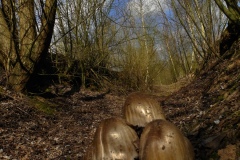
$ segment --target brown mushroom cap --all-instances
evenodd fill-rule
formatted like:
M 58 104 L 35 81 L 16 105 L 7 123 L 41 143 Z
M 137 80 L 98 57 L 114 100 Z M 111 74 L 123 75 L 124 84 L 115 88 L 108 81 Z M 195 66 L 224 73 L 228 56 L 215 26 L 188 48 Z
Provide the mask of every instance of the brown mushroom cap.
M 98 160 L 107 159 L 105 160 L 116 159 L 133 159 L 138 157 L 138 155 L 137 151 L 138 147 L 139 139 L 136 133 L 132 128 L 128 126 L 124 120 L 119 118 L 110 118 L 101 122 L 95 133 L 95 134 L 91 150 L 87 156 L 89 157 L 84 159 Z
M 141 160 L 177 160 L 192 160 L 194 159 L 194 155 L 193 148 L 190 142 L 181 132 L 175 125 L 165 120 L 155 120 L 151 122 L 144 128 L 144 129 L 140 139 L 140 149 L 139 156 Z
M 146 94 L 137 92 L 138 93 L 133 93 L 129 95 L 126 99 L 125 103 L 123 107 L 123 116 L 127 122 L 128 123 L 131 125 L 136 126 L 143 127 L 148 123 L 156 119 L 165 119 L 165 116 L 163 112 L 162 108 L 158 102 L 158 101 L 154 99 L 151 95 Z

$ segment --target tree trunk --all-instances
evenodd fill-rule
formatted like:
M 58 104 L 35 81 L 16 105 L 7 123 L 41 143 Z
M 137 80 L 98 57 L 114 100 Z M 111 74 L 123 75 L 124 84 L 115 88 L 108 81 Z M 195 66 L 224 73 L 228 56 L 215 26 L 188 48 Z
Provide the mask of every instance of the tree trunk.
M 239 31 L 240 25 L 240 8 L 238 4 L 239 1 L 237 0 L 224 0 L 226 4 L 225 6 L 222 1 L 218 0 L 215 0 L 216 3 L 220 9 L 227 17 L 229 19 L 227 28 L 224 31 L 221 36 L 220 43 L 220 55 L 222 55 L 228 50 L 229 50 L 232 45 L 240 36 L 240 29 Z
M 0 62 L 4 67 L 8 74 L 8 85 L 16 91 L 20 92 L 26 90 L 26 85 L 30 77 L 34 72 L 37 67 L 40 60 L 46 57 L 51 40 L 55 19 L 56 10 L 57 4 L 57 0 L 46 0 L 44 7 L 42 9 L 41 22 L 41 26 L 39 31 L 37 35 L 36 29 L 38 24 L 36 20 L 34 8 L 34 0 L 22 0 L 18 2 L 19 10 L 14 10 L 17 6 L 13 7 L 13 5 L 16 5 L 14 0 L 1 0 L 2 6 L 0 13 L 0 30 L 2 31 L 0 34 L 0 47 L 1 51 Z M 18 15 L 19 21 L 18 23 L 13 17 Z M 8 4 L 12 4 L 12 8 L 10 5 Z M 18 27 L 18 30 L 14 29 Z
M 229 20 L 227 28 L 224 30 L 221 36 L 220 43 L 220 55 L 224 55 L 225 52 L 230 49 L 232 45 L 240 36 L 240 29 L 239 31 L 240 26 L 236 23 L 231 23 Z

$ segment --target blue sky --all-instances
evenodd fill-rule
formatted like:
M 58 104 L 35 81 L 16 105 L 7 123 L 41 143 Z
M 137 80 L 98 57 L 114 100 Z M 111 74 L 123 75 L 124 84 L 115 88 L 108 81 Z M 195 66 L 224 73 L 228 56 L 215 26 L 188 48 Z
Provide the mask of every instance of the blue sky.
M 111 17 L 117 19 L 122 17 L 120 16 L 124 16 L 123 13 L 127 11 L 131 11 L 131 15 L 136 16 L 136 17 L 139 16 L 140 10 L 140 1 L 142 1 L 143 6 L 143 11 L 145 15 L 151 16 L 151 15 L 155 16 L 161 12 L 161 10 L 159 4 L 160 4 L 162 8 L 167 15 L 170 14 L 170 10 L 168 8 L 166 4 L 166 2 L 170 2 L 167 0 L 114 0 L 112 8 L 110 14 Z

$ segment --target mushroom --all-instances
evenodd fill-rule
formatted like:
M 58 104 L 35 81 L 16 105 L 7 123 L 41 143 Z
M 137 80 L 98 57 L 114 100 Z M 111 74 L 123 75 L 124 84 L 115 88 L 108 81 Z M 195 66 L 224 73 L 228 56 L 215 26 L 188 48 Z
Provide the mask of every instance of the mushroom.
M 144 129 L 140 138 L 139 152 L 139 156 L 141 160 L 193 160 L 194 158 L 194 153 L 193 148 L 190 142 L 181 132 L 175 125 L 165 120 L 155 120 L 146 125 Z
M 157 100 L 156 100 L 150 95 L 138 92 L 137 92 L 129 95 L 126 99 L 125 103 L 123 107 L 123 116 L 127 122 L 128 123 L 133 126 L 144 127 L 145 127 L 146 124 L 156 119 L 165 119 L 165 116 L 161 107 Z
M 139 139 L 135 131 L 129 126 L 126 123 L 123 119 L 117 118 L 110 118 L 102 121 L 96 131 L 92 145 L 85 159 L 97 160 L 101 160 L 106 159 L 106 160 L 115 159 L 120 159 L 133 160 L 133 159 L 138 157 L 138 147 Z

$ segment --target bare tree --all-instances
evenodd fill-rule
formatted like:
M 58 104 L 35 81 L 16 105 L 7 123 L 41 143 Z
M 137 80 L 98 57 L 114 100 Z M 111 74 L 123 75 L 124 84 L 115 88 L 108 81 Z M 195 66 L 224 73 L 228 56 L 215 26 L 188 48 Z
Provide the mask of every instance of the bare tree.
M 229 20 L 227 28 L 226 28 L 222 34 L 220 42 L 220 54 L 222 55 L 230 48 L 234 41 L 235 41 L 239 38 L 240 34 L 239 27 L 240 29 L 240 13 L 239 0 L 223 0 L 225 1 L 218 0 L 214 0 L 222 12 L 226 15 Z
M 213 3 L 209 0 L 201 1 L 193 0 L 189 1 L 183 0 L 179 0 L 175 1 L 172 1 L 172 6 L 175 14 L 178 20 L 183 27 L 188 36 L 191 41 L 193 48 L 193 52 L 195 57 L 199 57 L 206 63 L 209 58 L 209 57 L 213 55 L 217 56 L 218 51 L 216 39 L 219 37 L 221 31 L 224 26 L 224 21 L 220 21 L 218 20 L 222 20 L 221 15 L 222 14 L 216 15 L 214 14 L 219 13 L 219 12 Z M 215 26 L 221 26 L 220 28 Z
M 0 19 L 0 28 L 1 32 L 0 34 L 1 38 L 0 39 L 1 51 L 0 62 L 5 69 L 8 75 L 8 83 L 14 90 L 19 91 L 23 91 L 26 87 L 26 85 L 30 77 L 34 72 L 37 67 L 40 66 L 38 62 L 45 58 L 48 53 L 48 49 L 50 44 L 55 20 L 55 16 L 57 5 L 57 0 L 52 0 L 40 1 L 40 7 L 41 13 L 40 17 L 35 17 L 35 9 L 36 5 L 34 0 L 24 0 L 20 1 L 10 0 L 1 0 Z
M 228 18 L 228 19 L 234 23 L 239 23 L 240 21 L 239 16 L 240 18 L 240 7 L 238 6 L 239 0 L 224 0 L 224 2 L 225 2 L 227 6 L 224 5 L 223 1 L 219 0 L 214 0 L 220 9 Z
M 118 61 L 119 68 L 121 69 L 122 75 L 122 80 L 123 84 L 130 88 L 139 89 L 150 89 L 156 79 L 159 75 L 159 71 L 161 70 L 159 66 L 160 65 L 155 45 L 156 41 L 155 32 L 155 25 L 152 20 L 152 18 L 149 12 L 144 4 L 146 4 L 145 0 L 139 0 L 135 1 L 130 1 L 133 2 L 128 4 L 123 13 L 123 24 L 117 24 L 120 29 L 119 35 L 124 39 L 123 43 L 117 47 L 121 50 L 118 53 L 116 57 L 122 57 Z
M 70 74 L 74 74 L 74 76 L 80 77 L 81 84 L 84 88 L 90 80 L 92 83 L 101 84 L 100 79 L 104 77 L 99 73 L 105 70 L 108 64 L 109 48 L 109 44 L 112 38 L 108 36 L 108 27 L 110 27 L 110 21 L 108 17 L 111 7 L 113 1 L 99 0 L 88 1 L 86 0 L 77 1 L 73 0 L 69 0 L 68 2 L 62 1 L 62 2 L 57 13 L 58 19 L 56 27 L 55 37 L 56 43 L 53 44 L 56 44 L 55 48 L 57 48 L 59 54 L 64 55 L 67 60 L 67 66 L 65 69 L 64 76 L 68 76 Z M 72 67 L 78 68 L 72 73 Z M 77 66 L 75 65 L 77 62 Z

